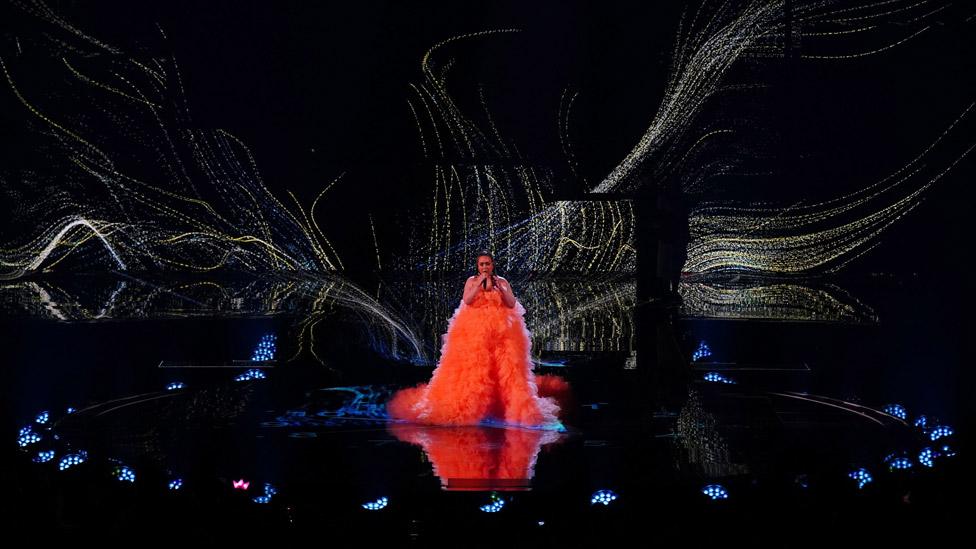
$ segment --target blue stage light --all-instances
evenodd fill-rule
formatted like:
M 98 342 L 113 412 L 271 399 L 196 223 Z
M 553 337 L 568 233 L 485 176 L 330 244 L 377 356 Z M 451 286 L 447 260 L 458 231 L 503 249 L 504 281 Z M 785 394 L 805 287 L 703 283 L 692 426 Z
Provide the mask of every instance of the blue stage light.
M 708 497 L 713 500 L 728 499 L 729 495 L 727 491 L 723 486 L 715 484 L 716 485 L 707 485 L 702 489 L 702 493 Z
M 63 471 L 83 463 L 87 460 L 87 452 L 82 451 L 77 453 L 65 455 L 59 462 L 59 470 Z
M 924 466 L 930 468 L 934 466 L 934 460 L 936 455 L 932 448 L 926 447 L 919 452 L 918 459 L 919 463 Z
M 134 483 L 136 479 L 135 472 L 129 467 L 124 465 L 116 466 L 113 471 L 113 475 L 116 479 L 120 481 Z
M 76 410 L 75 408 L 71 407 L 67 407 L 66 410 L 66 414 L 71 414 L 75 412 Z
M 277 493 L 277 489 L 273 485 L 269 483 L 264 483 L 264 493 L 263 495 L 252 498 L 255 503 L 264 504 L 270 503 L 273 496 Z
M 869 483 L 873 482 L 873 477 L 866 468 L 860 468 L 848 474 L 851 479 L 855 480 L 858 484 L 858 488 L 861 489 Z
M 384 496 L 377 499 L 373 501 L 362 504 L 362 507 L 367 510 L 374 511 L 380 510 L 388 506 L 388 498 Z
M 907 470 L 912 468 L 913 464 L 912 460 L 910 458 L 903 456 L 899 456 L 897 457 L 893 457 L 885 462 L 888 464 L 889 470 L 893 471 L 898 470 Z
M 55 450 L 48 450 L 46 451 L 41 451 L 32 459 L 36 463 L 45 463 L 51 461 L 55 456 Z
M 183 389 L 187 386 L 184 382 L 178 381 L 173 381 L 175 382 L 171 382 L 166 386 L 166 390 L 174 390 Z
M 591 505 L 599 503 L 605 505 L 609 505 L 610 503 L 618 498 L 617 494 L 610 490 L 601 489 L 595 492 L 591 497 Z
M 923 430 L 927 429 L 929 425 L 930 421 L 929 417 L 925 415 L 920 415 L 915 419 L 914 423 L 915 427 L 917 427 Z
M 706 358 L 712 355 L 712 353 L 709 347 L 703 339 L 699 344 L 698 348 L 694 352 L 692 356 L 692 361 L 697 361 L 701 359 Z
M 943 445 L 938 456 L 943 457 L 954 457 L 956 454 L 955 450 L 948 445 Z
M 252 355 L 251 360 L 261 362 L 274 360 L 276 352 L 276 336 L 273 334 L 265 334 L 260 340 Z
M 504 499 L 493 493 L 491 497 L 492 500 L 491 503 L 484 505 L 479 508 L 482 512 L 493 513 L 498 512 L 504 507 L 505 503 Z
M 32 426 L 26 426 L 28 427 L 21 428 L 18 435 L 18 445 L 23 448 L 38 442 L 42 439 L 41 435 L 33 431 Z
M 735 384 L 735 381 L 730 378 L 726 377 L 719 373 L 715 372 L 709 372 L 703 375 L 704 380 L 709 382 L 731 384 Z
M 180 490 L 183 485 L 183 480 L 180 478 L 174 478 L 169 481 L 168 485 L 168 489 L 173 491 Z
M 35 422 L 39 424 L 45 424 L 50 420 L 50 415 L 48 411 L 41 411 L 35 418 Z
M 888 414 L 903 420 L 907 420 L 907 412 L 903 405 L 897 404 L 889 404 L 884 407 L 883 411 Z
M 235 377 L 235 381 L 246 381 L 260 379 L 264 379 L 268 376 L 261 370 L 257 369 L 250 369 Z
M 954 433 L 953 429 L 949 426 L 945 425 L 940 425 L 933 428 L 929 435 L 930 436 L 930 440 L 934 441 L 942 438 L 950 436 Z

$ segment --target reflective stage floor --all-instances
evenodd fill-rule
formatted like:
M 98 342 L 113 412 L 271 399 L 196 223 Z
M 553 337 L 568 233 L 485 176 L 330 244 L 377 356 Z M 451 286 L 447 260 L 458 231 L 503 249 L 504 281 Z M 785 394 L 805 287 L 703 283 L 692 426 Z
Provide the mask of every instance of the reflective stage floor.
M 382 406 L 393 390 L 427 380 L 437 359 L 436 342 L 455 299 L 435 283 L 354 285 L 342 280 L 152 281 L 124 277 L 67 285 L 48 280 L 9 283 L 3 294 L 5 449 L 6 519 L 12 527 L 41 536 L 54 532 L 87 536 L 180 536 L 190 530 L 212 541 L 282 535 L 348 545 L 401 544 L 410 545 L 585 544 L 621 541 L 634 534 L 645 541 L 706 545 L 744 539 L 777 546 L 904 540 L 906 535 L 935 543 L 964 524 L 969 386 L 962 380 L 960 324 L 932 322 L 953 310 L 905 283 L 876 287 L 856 299 L 833 288 L 791 289 L 788 303 L 746 286 L 747 301 L 736 301 L 728 283 L 683 288 L 684 304 L 658 307 L 646 320 L 634 320 L 632 280 L 604 280 L 581 289 L 563 282 L 522 284 L 539 373 L 560 374 L 574 390 L 563 432 L 497 426 L 427 427 L 391 421 Z M 805 308 L 794 307 L 799 292 L 814 296 Z M 727 298 L 700 301 L 720 289 Z

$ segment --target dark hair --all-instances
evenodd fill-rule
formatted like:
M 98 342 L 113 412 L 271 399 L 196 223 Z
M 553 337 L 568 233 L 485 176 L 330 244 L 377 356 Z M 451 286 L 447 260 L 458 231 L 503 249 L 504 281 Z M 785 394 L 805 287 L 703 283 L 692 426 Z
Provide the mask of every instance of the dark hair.
M 475 256 L 476 262 L 477 262 L 478 257 L 479 259 L 481 256 L 485 256 L 489 257 L 494 263 L 494 258 L 492 254 L 486 250 L 483 250 L 478 252 Z

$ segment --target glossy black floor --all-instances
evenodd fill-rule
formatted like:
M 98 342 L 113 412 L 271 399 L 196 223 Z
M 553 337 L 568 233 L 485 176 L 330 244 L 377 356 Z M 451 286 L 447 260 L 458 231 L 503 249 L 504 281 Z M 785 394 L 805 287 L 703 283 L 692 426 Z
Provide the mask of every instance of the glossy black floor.
M 317 310 L 312 327 L 301 302 L 287 308 L 231 306 L 192 295 L 189 288 L 220 284 L 209 280 L 171 284 L 125 278 L 104 282 L 105 291 L 92 290 L 99 284 L 43 280 L 7 286 L 3 322 L 4 451 L 5 523 L 31 535 L 68 534 L 81 537 L 180 537 L 191 530 L 201 540 L 289 536 L 345 545 L 460 543 L 464 545 L 613 543 L 634 535 L 648 543 L 716 544 L 745 539 L 781 547 L 823 543 L 904 541 L 906 535 L 935 544 L 964 525 L 967 494 L 966 455 L 971 406 L 962 363 L 967 355 L 961 306 L 909 281 L 865 284 L 857 294 L 872 310 L 862 322 L 801 320 L 798 314 L 762 319 L 755 312 L 715 319 L 672 305 L 645 304 L 631 334 L 609 309 L 580 326 L 560 316 L 578 350 L 537 340 L 539 371 L 567 378 L 574 392 L 564 432 L 489 427 L 439 428 L 390 423 L 381 406 L 392 390 L 429 378 L 431 367 L 390 344 L 360 303 Z M 274 362 L 251 362 L 258 344 L 274 335 Z M 431 334 L 444 329 L 445 319 L 429 314 Z M 156 292 L 184 304 L 163 304 Z M 149 292 L 125 297 L 133 285 Z

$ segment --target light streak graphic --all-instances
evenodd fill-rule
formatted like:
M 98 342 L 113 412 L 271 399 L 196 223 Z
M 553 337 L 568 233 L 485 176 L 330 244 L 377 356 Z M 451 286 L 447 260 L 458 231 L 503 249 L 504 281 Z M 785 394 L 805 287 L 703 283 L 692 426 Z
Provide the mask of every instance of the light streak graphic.
M 19 58 L 0 59 L 1 81 L 35 122 L 38 149 L 44 150 L 55 177 L 32 172 L 21 175 L 20 185 L 28 189 L 16 213 L 33 234 L 19 235 L 0 252 L 0 277 L 8 279 L 54 270 L 70 259 L 72 270 L 171 271 L 203 272 L 226 268 L 242 271 L 331 271 L 343 267 L 340 259 L 312 215 L 299 202 L 288 208 L 265 186 L 252 153 L 242 141 L 225 130 L 196 128 L 187 109 L 176 59 L 161 55 L 129 54 L 88 35 L 63 19 L 42 1 L 15 3 L 51 29 L 37 48 L 48 50 L 64 74 L 68 89 L 58 91 L 69 99 L 51 103 L 48 90 L 32 90 L 28 77 L 37 68 Z
M 798 49 L 802 42 L 801 56 L 805 58 L 830 59 L 848 59 L 881 53 L 906 42 L 932 28 L 935 23 L 930 21 L 953 2 L 930 0 L 894 0 L 890 2 L 850 2 L 838 0 L 793 1 L 790 15 L 785 12 L 786 3 L 779 0 L 754 0 L 743 2 L 713 2 L 704 0 L 684 14 L 678 28 L 670 75 L 663 99 L 645 133 L 627 156 L 591 191 L 600 193 L 632 191 L 644 185 L 671 185 L 676 181 L 686 190 L 694 186 L 695 179 L 686 163 L 688 154 L 703 140 L 718 133 L 715 129 L 698 127 L 699 118 L 709 102 L 734 89 L 749 89 L 755 85 L 729 87 L 728 78 L 736 63 L 758 58 L 783 58 L 787 49 Z M 878 46 L 869 51 L 849 52 L 851 46 L 845 38 L 846 34 L 862 31 L 894 35 L 881 38 Z M 787 44 L 786 21 L 788 14 L 796 31 Z M 716 174 L 726 172 L 730 166 L 717 165 L 708 169 Z M 833 47 L 838 54 L 819 54 L 823 49 Z M 856 30 L 847 28 L 852 24 L 858 25 Z
M 635 254 L 633 246 L 634 218 L 628 201 L 578 202 L 552 200 L 553 174 L 550 169 L 534 165 L 520 153 L 516 144 L 505 138 L 491 114 L 483 89 L 478 87 L 478 96 L 483 112 L 476 116 L 463 110 L 448 90 L 450 70 L 456 61 L 440 61 L 441 56 L 460 54 L 456 51 L 472 41 L 510 37 L 519 30 L 502 29 L 456 36 L 438 43 L 425 54 L 421 63 L 422 80 L 411 85 L 410 110 L 417 123 L 422 150 L 432 170 L 431 205 L 411 242 L 411 255 L 419 267 L 429 271 L 463 271 L 470 268 L 471 254 L 481 249 L 490 249 L 519 271 L 545 273 L 558 270 L 581 272 L 621 272 L 633 269 Z M 570 97 L 565 108 L 567 118 L 573 101 Z M 569 136 L 565 136 L 564 150 L 570 151 Z M 568 133 L 568 121 L 561 123 Z
M 848 195 L 817 204 L 773 206 L 744 203 L 711 203 L 700 199 L 689 219 L 691 237 L 684 271 L 693 273 L 746 272 L 769 275 L 820 275 L 838 270 L 875 246 L 883 231 L 918 205 L 925 192 L 972 150 L 972 146 L 934 164 L 927 156 L 972 111 L 972 104 L 921 155 L 884 180 Z M 731 170 L 734 160 L 709 166 L 687 160 L 703 141 L 725 131 L 704 127 L 697 120 L 708 102 L 727 90 L 726 79 L 735 62 L 757 56 L 780 57 L 797 44 L 786 44 L 784 2 L 761 0 L 739 3 L 701 3 L 694 16 L 682 18 L 670 78 L 662 104 L 635 149 L 592 191 L 601 193 L 639 190 L 643 186 L 678 186 L 686 192 L 700 192 L 700 182 Z M 797 40 L 816 35 L 826 39 L 802 43 L 805 53 L 833 45 L 842 50 L 850 46 L 835 33 L 816 33 L 820 25 L 846 25 L 854 20 L 866 32 L 884 24 L 889 34 L 893 28 L 898 37 L 868 52 L 837 55 L 806 53 L 802 56 L 823 59 L 861 57 L 891 49 L 932 28 L 929 20 L 951 4 L 944 2 L 898 0 L 846 7 L 847 2 L 793 2 L 792 25 L 802 30 Z
M 415 325 L 402 314 L 392 309 L 389 302 L 382 302 L 345 278 L 335 274 L 285 273 L 264 276 L 176 280 L 165 277 L 140 279 L 133 277 L 76 275 L 65 279 L 17 280 L 0 283 L 0 312 L 63 321 L 78 321 L 161 318 L 280 316 L 295 320 L 290 335 L 295 344 L 293 358 L 303 352 L 314 353 L 312 326 L 323 319 L 349 318 L 361 324 L 374 349 L 389 357 L 420 364 L 428 363 L 430 350 L 425 347 Z
M 845 8 L 827 8 L 814 6 L 804 14 L 803 23 L 809 30 L 800 29 L 799 39 L 816 53 L 800 53 L 801 57 L 809 59 L 846 60 L 862 58 L 883 53 L 898 47 L 953 18 L 965 19 L 967 15 L 972 16 L 972 12 L 964 13 L 953 13 L 952 7 L 968 11 L 965 2 L 952 2 L 940 0 L 896 0 L 890 1 L 851 3 L 853 2 L 835 3 L 839 5 L 854 4 Z M 831 41 L 837 37 L 856 34 L 863 43 L 872 42 L 870 46 L 861 46 L 854 52 L 849 48 L 833 46 L 836 51 L 821 51 L 832 47 Z
M 885 230 L 920 204 L 926 191 L 972 150 L 955 151 L 952 157 L 919 162 L 919 157 L 881 182 L 825 202 L 775 205 L 729 200 L 720 203 L 707 200 L 708 183 L 732 172 L 744 159 L 716 152 L 717 145 L 736 141 L 736 124 L 707 110 L 719 99 L 769 86 L 760 76 L 747 83 L 730 81 L 738 65 L 750 63 L 760 69 L 767 58 L 783 58 L 802 43 L 804 58 L 860 57 L 894 48 L 931 28 L 933 19 L 944 15 L 949 3 L 901 0 L 855 5 L 842 1 L 796 1 L 787 15 L 782 1 L 712 2 L 706 0 L 687 10 L 679 24 L 671 71 L 664 97 L 644 135 L 632 150 L 591 192 L 639 196 L 649 187 L 680 189 L 694 205 L 689 221 L 691 235 L 685 272 L 704 274 L 740 272 L 769 276 L 787 275 L 818 276 L 837 271 L 873 248 Z M 422 60 L 423 82 L 412 86 L 416 96 L 410 103 L 425 154 L 433 163 L 432 203 L 429 230 L 412 246 L 420 266 L 433 271 L 464 271 L 474 250 L 485 248 L 496 252 L 516 269 L 532 272 L 632 272 L 634 268 L 634 212 L 629 201 L 566 202 L 548 200 L 550 186 L 519 172 L 498 167 L 521 159 L 516 145 L 502 137 L 479 87 L 483 116 L 466 115 L 448 92 L 448 74 L 462 53 L 454 51 L 450 61 L 439 65 L 437 56 L 470 40 L 499 39 L 516 31 L 507 29 L 458 36 L 435 45 Z M 867 30 L 895 36 L 871 51 L 834 56 L 816 53 L 829 48 L 841 51 L 852 48 L 846 31 L 820 31 L 853 21 Z M 572 105 L 579 93 L 564 91 L 559 103 L 559 141 L 572 173 L 578 176 L 569 128 Z M 950 131 L 968 116 L 971 106 L 946 131 Z M 927 157 L 942 136 L 921 155 Z M 796 32 L 787 32 L 787 16 Z
M 937 152 L 947 154 L 938 147 L 950 132 L 957 131 L 960 124 L 970 123 L 975 104 L 970 104 L 946 130 L 917 157 L 884 179 L 856 192 L 820 203 L 779 208 L 756 205 L 729 206 L 702 204 L 693 212 L 689 221 L 692 240 L 688 248 L 688 260 L 683 270 L 696 273 L 739 272 L 773 275 L 777 274 L 808 275 L 835 272 L 873 247 L 884 230 L 920 204 L 925 192 L 971 152 L 976 145 L 966 146 L 961 152 L 951 151 L 952 159 L 947 162 L 932 162 L 930 157 Z
M 681 311 L 683 316 L 710 318 L 805 320 L 853 323 L 872 323 L 878 320 L 876 313 L 869 307 L 836 285 L 813 281 L 798 282 L 779 280 L 756 280 L 749 282 L 735 282 L 709 279 L 708 281 L 682 281 L 679 286 L 679 292 L 682 297 Z
M 632 191 L 644 184 L 662 185 L 674 177 L 688 149 L 685 145 L 694 129 L 693 123 L 711 97 L 718 93 L 724 78 L 737 60 L 753 48 L 762 45 L 760 38 L 780 31 L 783 15 L 783 2 L 760 0 L 741 3 L 718 3 L 702 2 L 691 17 L 686 13 L 679 25 L 672 63 L 672 71 L 661 104 L 644 134 L 628 155 L 591 191 L 601 193 Z
M 451 77 L 470 49 L 492 40 L 518 40 L 519 28 L 494 29 L 455 36 L 434 44 L 421 59 L 418 81 L 410 84 L 405 113 L 417 123 L 420 151 L 431 176 L 424 191 L 430 207 L 414 213 L 407 255 L 416 271 L 457 273 L 468 271 L 475 250 L 494 251 L 529 312 L 536 350 L 633 350 L 634 281 L 593 276 L 635 274 L 637 225 L 635 201 L 659 191 L 676 191 L 692 203 L 685 271 L 696 276 L 680 285 L 685 315 L 871 322 L 875 313 L 842 290 L 817 278 L 836 273 L 880 243 L 884 231 L 919 205 L 928 191 L 973 150 L 946 135 L 964 133 L 973 119 L 971 104 L 922 153 L 886 178 L 830 200 L 759 204 L 736 197 L 719 202 L 708 195 L 715 183 L 745 162 L 738 122 L 715 104 L 731 96 L 748 95 L 769 86 L 768 60 L 792 57 L 811 63 L 871 58 L 910 45 L 949 17 L 969 21 L 971 6 L 942 0 L 892 0 L 854 3 L 843 0 L 795 0 L 788 14 L 782 0 L 693 1 L 677 25 L 670 72 L 662 98 L 640 139 L 600 182 L 583 182 L 571 129 L 575 102 L 586 90 L 564 90 L 557 106 L 557 137 L 571 175 L 601 200 L 571 201 L 554 199 L 558 173 L 522 154 L 491 112 L 492 96 L 472 82 L 468 102 L 454 98 L 463 90 Z M 316 327 L 339 308 L 354 312 L 367 325 L 373 348 L 386 355 L 426 365 L 438 347 L 442 325 L 457 303 L 457 281 L 388 285 L 374 297 L 333 273 L 345 266 L 316 218 L 316 206 L 338 178 L 320 191 L 308 207 L 286 189 L 288 206 L 266 186 L 250 148 L 225 129 L 199 129 L 190 115 L 176 58 L 144 49 L 132 52 L 85 33 L 41 0 L 13 2 L 46 29 L 30 47 L 45 53 L 67 85 L 59 101 L 29 78 L 36 67 L 20 55 L 0 59 L 0 81 L 31 122 L 54 176 L 27 172 L 18 175 L 23 192 L 14 213 L 30 234 L 16 234 L 0 251 L 0 290 L 21 296 L 2 307 L 23 307 L 58 320 L 213 314 L 200 304 L 215 296 L 230 311 L 301 312 L 295 349 L 327 362 L 316 350 Z M 108 294 L 78 296 L 50 281 L 18 279 L 52 271 L 113 271 L 130 275 L 176 272 L 215 274 L 228 270 L 258 275 L 254 288 L 227 281 L 167 282 L 154 286 L 121 282 Z M 394 264 L 381 254 L 377 221 L 371 212 L 367 217 L 378 268 Z M 588 282 L 541 281 L 520 275 L 585 274 Z M 427 308 L 418 319 L 405 312 L 416 295 Z M 729 276 L 751 276 L 749 283 L 729 282 Z

